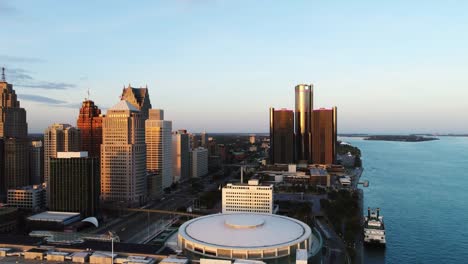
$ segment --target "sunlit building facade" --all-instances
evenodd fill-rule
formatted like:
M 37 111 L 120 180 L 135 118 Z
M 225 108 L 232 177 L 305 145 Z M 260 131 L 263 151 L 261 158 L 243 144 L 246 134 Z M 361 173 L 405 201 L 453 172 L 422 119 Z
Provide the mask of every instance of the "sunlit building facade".
M 189 178 L 190 174 L 190 144 L 189 135 L 186 130 L 180 130 L 172 133 L 172 150 L 173 172 L 173 177 L 174 175 L 173 181 L 176 182 L 180 181 L 180 180 Z
M 92 100 L 85 100 L 82 104 L 77 122 L 77 126 L 81 133 L 81 144 L 80 151 L 87 151 L 89 157 L 100 157 L 100 147 L 102 143 L 102 119 L 101 110 L 97 107 Z
M 146 159 L 147 169 L 149 173 L 148 176 L 148 194 L 151 196 L 157 196 L 161 194 L 163 189 L 170 186 L 172 183 L 172 121 L 163 120 L 163 114 L 162 110 L 154 109 L 149 110 L 149 118 L 145 122 L 146 154 Z
M 101 146 L 101 199 L 110 202 L 122 202 L 129 206 L 136 206 L 144 203 L 147 194 L 146 159 L 145 130 L 145 122 L 141 115 L 139 110 L 127 101 L 121 100 L 120 102 L 108 110 L 106 115 L 103 120 L 103 143 Z
M 53 124 L 46 129 L 44 133 L 44 180 L 47 184 L 49 180 L 50 170 L 50 163 L 49 158 L 57 158 L 57 152 L 73 152 L 80 151 L 81 145 L 81 141 L 80 130 L 68 124 Z

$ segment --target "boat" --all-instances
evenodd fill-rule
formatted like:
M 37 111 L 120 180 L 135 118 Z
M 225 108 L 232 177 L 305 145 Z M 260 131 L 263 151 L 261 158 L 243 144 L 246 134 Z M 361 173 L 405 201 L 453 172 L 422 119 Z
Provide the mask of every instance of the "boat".
M 385 246 L 386 244 L 385 227 L 383 219 L 383 216 L 380 215 L 380 208 L 375 209 L 377 210 L 372 210 L 368 207 L 368 213 L 365 218 L 364 229 L 364 242 L 367 244 L 375 244 Z

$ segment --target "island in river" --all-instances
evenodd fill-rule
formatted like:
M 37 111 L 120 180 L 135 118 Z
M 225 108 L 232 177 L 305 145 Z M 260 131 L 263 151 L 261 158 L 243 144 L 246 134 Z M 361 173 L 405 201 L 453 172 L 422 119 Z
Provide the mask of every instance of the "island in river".
M 439 138 L 434 137 L 430 137 L 415 135 L 372 135 L 374 136 L 369 136 L 363 139 L 366 140 L 387 141 L 392 141 L 411 142 L 419 142 L 428 141 L 439 140 Z

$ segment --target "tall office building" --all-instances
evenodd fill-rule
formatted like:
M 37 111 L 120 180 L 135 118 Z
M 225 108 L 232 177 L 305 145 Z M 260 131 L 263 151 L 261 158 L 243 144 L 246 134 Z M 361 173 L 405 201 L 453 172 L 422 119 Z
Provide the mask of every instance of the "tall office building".
M 152 108 L 147 87 L 145 88 L 134 88 L 129 85 L 128 87 L 124 87 L 122 93 L 121 99 L 127 101 L 131 104 L 136 108 L 141 111 L 140 113 L 143 119 L 144 120 L 148 119 L 149 115 L 149 109 L 151 109 Z
M 26 122 L 26 113 L 25 109 L 20 107 L 20 103 L 17 98 L 13 85 L 6 82 L 4 68 L 2 68 L 2 77 L 0 80 L 0 88 L 1 92 L 0 97 L 0 152 L 0 201 L 5 201 L 8 188 L 13 188 L 29 185 L 29 170 L 28 157 L 29 153 L 28 126 Z
M 56 158 L 57 152 L 73 152 L 80 151 L 81 143 L 80 130 L 68 124 L 53 124 L 46 129 L 44 133 L 44 181 L 48 183 L 50 172 L 50 165 L 49 158 Z
M 205 131 L 201 133 L 201 147 L 206 148 L 208 148 L 208 133 L 207 135 L 206 131 Z
M 188 178 L 190 174 L 190 147 L 189 136 L 186 130 L 180 130 L 172 133 L 172 153 L 174 183 L 184 179 Z
M 145 127 L 145 121 L 142 117 L 139 110 L 126 100 L 122 100 L 107 111 L 107 115 L 103 119 L 103 143 L 101 146 L 101 199 L 110 202 L 123 201 L 129 206 L 133 206 L 143 204 L 147 193 L 146 162 Z
M 336 162 L 336 153 L 337 131 L 337 108 L 333 107 L 332 109 L 323 109 L 314 110 L 313 115 L 313 139 L 312 143 L 313 149 L 312 153 L 313 163 L 318 164 L 332 164 Z
M 86 99 L 88 100 L 83 101 L 82 106 L 80 110 L 79 115 L 77 122 L 77 126 L 81 133 L 81 151 L 87 151 L 89 157 L 97 157 L 99 160 L 100 154 L 100 147 L 102 143 L 102 119 L 101 110 L 96 106 L 92 100 Z
M 312 162 L 311 152 L 312 148 L 311 143 L 312 132 L 313 94 L 313 85 L 301 84 L 295 87 L 295 130 L 296 152 L 296 161 L 304 161 L 309 163 Z
M 57 152 L 57 158 L 50 158 L 50 173 L 49 190 L 50 196 L 49 209 L 54 211 L 75 212 L 80 212 L 84 217 L 95 216 L 97 212 L 99 204 L 100 183 L 99 162 L 97 157 L 88 157 L 87 152 Z
M 38 185 L 43 183 L 44 181 L 44 150 L 42 141 L 38 140 L 40 141 L 31 141 L 30 143 L 29 156 L 29 173 L 32 186 L 33 185 Z
M 146 161 L 148 173 L 148 194 L 153 197 L 162 194 L 163 189 L 170 186 L 173 181 L 172 176 L 172 122 L 170 121 L 163 120 L 164 116 L 162 110 L 152 109 L 149 112 L 149 118 L 145 122 L 146 154 Z
M 277 110 L 270 108 L 270 164 L 280 163 L 287 164 L 294 162 L 294 111 L 285 109 Z
M 190 173 L 191 173 L 190 177 L 195 178 L 197 178 L 205 176 L 208 174 L 208 149 L 201 147 L 200 147 L 193 149 L 190 153 Z

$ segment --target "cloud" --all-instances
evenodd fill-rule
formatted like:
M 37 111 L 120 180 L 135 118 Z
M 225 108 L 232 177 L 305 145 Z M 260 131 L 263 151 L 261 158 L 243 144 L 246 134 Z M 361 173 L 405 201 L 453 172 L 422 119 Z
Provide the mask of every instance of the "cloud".
M 43 81 L 37 80 L 25 70 L 20 68 L 7 68 L 5 73 L 8 81 L 14 84 L 15 86 L 20 87 L 37 89 L 60 90 L 64 90 L 72 88 L 76 88 L 76 85 L 71 83 L 59 82 Z
M 0 1 L 0 14 L 4 14 L 9 15 L 18 13 L 18 9 L 2 1 Z
M 8 62 L 13 63 L 38 63 L 45 62 L 45 60 L 37 58 L 27 57 L 14 56 L 4 55 L 0 55 L 0 61 Z M 1 9 L 1 4 L 0 6 L 0 11 Z M 1 10 L 0 12 L 1 14 Z
M 38 83 L 30 84 L 23 84 L 19 83 L 15 85 L 15 86 L 27 88 L 38 88 L 42 89 L 59 90 L 65 90 L 71 88 L 76 88 L 76 85 L 67 83 L 59 82 L 36 82 Z
M 36 95 L 26 94 L 18 94 L 19 99 L 36 102 L 50 104 L 57 105 L 64 104 L 68 103 L 65 101 L 56 99 L 48 97 Z
M 69 102 L 53 98 L 44 96 L 29 94 L 18 94 L 18 96 L 19 100 L 23 100 L 28 101 L 44 104 L 47 104 L 48 106 L 55 107 L 63 107 L 75 109 L 79 109 L 82 105 L 79 103 L 69 103 Z

